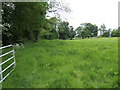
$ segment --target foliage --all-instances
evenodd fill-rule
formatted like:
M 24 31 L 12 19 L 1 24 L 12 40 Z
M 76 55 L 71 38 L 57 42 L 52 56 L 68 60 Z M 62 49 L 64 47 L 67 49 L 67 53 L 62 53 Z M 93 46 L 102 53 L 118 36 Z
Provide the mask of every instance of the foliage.
M 64 2 L 64 0 L 49 0 L 48 5 L 49 8 L 48 11 L 49 12 L 47 16 L 49 17 L 49 14 L 53 14 L 55 18 L 56 17 L 58 18 L 61 19 L 61 13 L 59 12 L 70 13 L 71 11 L 71 10 L 69 6 L 65 4 L 67 3 Z
M 28 2 L 3 2 L 2 5 L 3 7 L 1 11 L 2 11 L 2 15 L 3 19 L 2 22 L 4 27 L 3 28 L 3 43 L 4 45 L 16 43 L 26 43 L 24 42 L 28 41 L 34 42 L 41 38 L 46 39 L 54 39 L 58 38 L 58 36 L 57 27 L 60 19 L 57 18 L 61 18 L 59 16 L 59 11 L 71 12 L 68 6 L 64 5 L 64 3 L 60 1 L 52 0 L 51 0 L 47 2 L 34 2 L 30 3 Z M 48 19 L 47 17 L 47 13 L 53 13 L 58 15 L 58 16 L 54 17 Z
M 103 33 L 107 31 L 106 28 L 105 24 L 101 25 L 102 26 L 98 29 L 101 31 L 103 31 Z
M 65 39 L 69 38 L 69 23 L 65 21 L 61 21 L 58 27 L 59 39 Z
M 51 17 L 51 18 L 46 20 L 46 24 L 44 26 L 45 32 L 43 36 L 44 39 L 50 39 L 48 40 L 53 39 L 59 38 L 58 37 L 57 26 L 59 22 L 59 21 L 60 20 L 55 17 Z
M 58 31 L 59 39 L 61 39 L 65 40 L 70 38 L 71 41 L 76 35 L 76 31 L 74 31 L 74 27 L 73 26 L 69 26 L 69 22 L 65 21 L 61 21 L 58 26 Z
M 117 29 L 112 31 L 112 32 L 111 36 L 114 37 L 120 37 L 120 28 Z
M 17 3 L 19 2 L 16 2 L 12 3 L 2 3 L 3 5 L 3 15 L 2 13 L 3 19 L 3 24 L 6 29 L 4 30 L 3 31 L 3 44 L 14 43 L 24 42 L 24 39 L 27 39 L 31 41 L 37 41 L 40 33 L 41 28 L 42 28 L 45 23 L 45 18 L 47 7 L 47 3 L 45 2 L 39 2 L 41 3 L 35 2 L 31 3 L 25 2 Z M 9 38 L 10 40 L 12 42 L 9 42 Z M 7 42 L 5 41 L 8 40 Z
M 103 32 L 105 33 L 101 36 L 104 37 L 109 37 L 110 32 L 108 31 L 107 32 Z
M 77 27 L 75 31 L 77 32 L 77 36 L 79 37 L 83 36 L 81 35 L 82 29 L 82 27 L 80 26 L 78 27 Z
M 2 14 L 2 26 L 3 24 L 2 31 L 2 41 L 3 45 L 9 44 L 12 43 L 12 38 L 13 34 L 12 36 L 12 31 L 10 27 L 13 23 L 12 21 L 13 19 L 12 15 L 13 15 L 14 8 L 14 4 L 13 3 L 9 3 L 6 2 L 2 3 L 2 11 L 3 9 Z M 6 42 L 6 40 L 7 40 L 7 41 Z
M 69 37 L 71 41 L 76 35 L 76 31 L 75 33 L 73 26 L 70 26 L 69 29 Z
M 98 26 L 94 25 L 90 23 L 82 23 L 76 30 L 79 37 L 82 37 L 83 39 L 89 37 L 87 38 L 92 37 L 93 37 L 97 36 L 98 30 Z

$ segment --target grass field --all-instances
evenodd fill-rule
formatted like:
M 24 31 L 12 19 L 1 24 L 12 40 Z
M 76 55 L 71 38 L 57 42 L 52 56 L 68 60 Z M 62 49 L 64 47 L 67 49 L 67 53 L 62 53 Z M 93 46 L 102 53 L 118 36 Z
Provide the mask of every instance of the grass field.
M 10 75 L 3 83 L 3 88 L 114 88 L 118 87 L 118 39 L 116 38 L 100 38 L 96 39 L 90 39 L 70 40 L 42 40 L 36 43 L 34 43 L 30 45 L 25 45 L 25 48 L 19 47 L 21 48 L 16 48 L 16 58 L 17 62 L 16 69 Z

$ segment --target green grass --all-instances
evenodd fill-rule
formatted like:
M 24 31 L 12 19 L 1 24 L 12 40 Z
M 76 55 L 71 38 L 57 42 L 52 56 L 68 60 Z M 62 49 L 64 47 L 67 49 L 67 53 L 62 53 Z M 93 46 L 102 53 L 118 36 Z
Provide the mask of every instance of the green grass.
M 36 43 L 34 43 L 30 45 L 26 45 L 25 48 L 16 48 L 16 61 L 17 59 L 16 69 L 6 79 L 3 83 L 3 88 L 114 88 L 118 87 L 118 38 L 99 38 L 97 39 L 90 39 L 70 40 L 42 40 Z

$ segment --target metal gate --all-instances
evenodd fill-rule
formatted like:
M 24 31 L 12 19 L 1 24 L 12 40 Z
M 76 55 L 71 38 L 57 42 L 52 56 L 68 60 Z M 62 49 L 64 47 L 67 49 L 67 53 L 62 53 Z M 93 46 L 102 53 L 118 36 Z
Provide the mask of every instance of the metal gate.
M 0 55 L 0 60 L 1 58 L 0 65 L 0 83 L 4 81 L 3 80 L 7 79 L 5 78 L 8 77 L 11 72 L 15 69 L 16 63 L 15 57 L 15 53 L 13 45 L 7 45 L 9 46 L 0 47 L 1 53 L 2 51 L 3 53 L 4 49 L 12 49 L 8 51 L 2 54 L 2 52 Z M 7 59 L 3 60 L 3 59 L 6 55 Z M 3 64 L 4 66 L 7 62 L 8 66 L 7 64 L 3 69 Z M 11 71 L 7 71 L 9 68 L 10 70 Z M 8 55 L 10 55 L 10 56 L 8 59 Z M 6 73 L 4 76 L 5 71 Z M 10 63 L 11 64 L 9 64 L 9 63 Z M 10 68 L 11 68 L 12 69 L 10 69 Z

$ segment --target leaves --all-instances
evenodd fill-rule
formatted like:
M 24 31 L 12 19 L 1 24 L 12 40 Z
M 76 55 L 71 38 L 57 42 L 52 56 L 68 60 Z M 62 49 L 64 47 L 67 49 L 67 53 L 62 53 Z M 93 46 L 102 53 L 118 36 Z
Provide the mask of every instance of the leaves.
M 97 36 L 98 30 L 98 26 L 94 25 L 90 23 L 82 23 L 76 30 L 79 37 L 85 38 L 89 37 L 87 38 L 92 37 L 93 37 Z
M 45 17 L 47 9 L 47 4 L 48 6 L 47 2 L 34 2 L 30 3 L 26 2 L 15 2 L 13 3 L 3 3 L 3 12 L 4 12 L 2 16 L 3 16 L 3 21 L 2 21 L 4 26 L 7 25 L 7 33 L 4 29 L 3 34 L 3 43 L 4 45 L 10 43 L 15 43 L 24 42 L 24 39 L 27 39 L 31 41 L 37 41 L 37 39 L 38 39 L 40 35 L 41 29 L 45 23 Z M 10 34 L 12 35 L 11 37 L 6 34 Z M 9 41 L 6 41 L 7 40 Z

